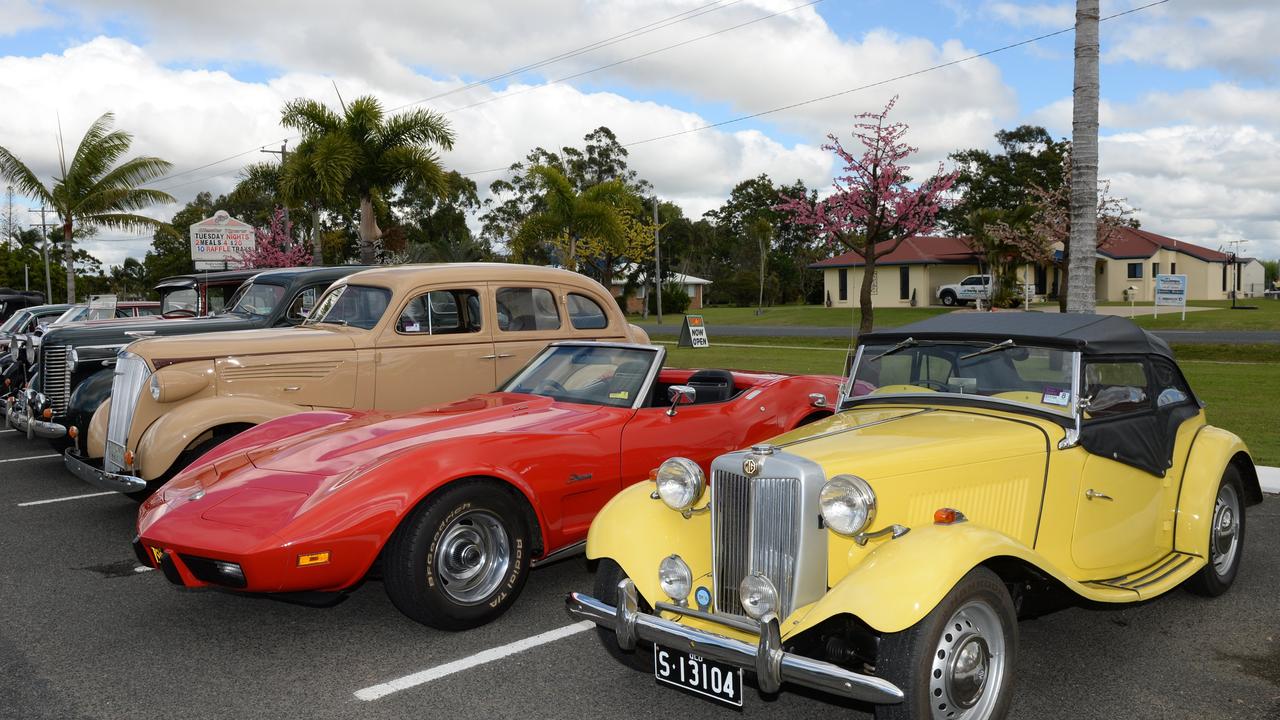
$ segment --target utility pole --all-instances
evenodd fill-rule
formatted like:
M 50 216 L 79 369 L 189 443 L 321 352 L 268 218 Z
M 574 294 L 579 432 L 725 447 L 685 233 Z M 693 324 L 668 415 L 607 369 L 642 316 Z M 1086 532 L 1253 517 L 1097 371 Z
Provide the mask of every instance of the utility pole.
M 42 244 L 41 246 L 45 273 L 46 286 L 45 303 L 50 302 L 52 298 L 50 268 L 49 265 L 48 242 L 46 215 L 48 209 L 42 205 L 39 209 L 28 209 L 28 212 L 40 212 L 41 218 L 40 224 Z
M 287 139 L 283 139 L 280 150 L 261 150 L 260 152 L 271 154 L 279 154 L 282 172 L 287 160 Z M 292 244 L 292 233 L 289 215 L 289 209 L 287 203 L 282 202 L 281 205 L 283 207 L 285 226 L 289 230 L 290 240 Z
M 657 323 L 662 325 L 662 279 L 660 253 L 660 242 L 658 222 L 658 199 L 656 195 L 653 198 L 653 218 L 655 245 L 655 276 Z

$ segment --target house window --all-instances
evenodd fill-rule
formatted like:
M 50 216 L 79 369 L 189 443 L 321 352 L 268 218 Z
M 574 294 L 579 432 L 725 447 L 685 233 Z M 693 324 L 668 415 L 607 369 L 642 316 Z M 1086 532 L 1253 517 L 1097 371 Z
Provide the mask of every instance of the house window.
M 848 299 L 848 272 L 846 268 L 838 269 L 838 298 L 840 301 L 844 301 Z
M 1160 274 L 1160 263 L 1152 263 L 1151 268 L 1151 273 L 1153 278 Z
M 1170 266 L 1170 274 L 1175 274 L 1177 273 L 1176 262 L 1172 262 Z
M 899 271 L 900 279 L 900 299 L 904 300 L 908 300 L 910 296 L 910 278 L 909 267 L 905 265 L 901 266 Z
M 1242 286 L 1241 273 L 1241 264 L 1237 263 L 1235 266 L 1235 290 L 1240 291 Z
M 1103 274 L 1106 266 L 1106 263 L 1099 263 L 1097 267 L 1099 276 Z
M 1225 262 L 1222 266 L 1222 291 L 1226 292 L 1228 288 L 1228 272 L 1227 265 Z
M 1142 279 L 1142 263 L 1138 262 L 1139 263 L 1128 263 L 1127 267 L 1128 271 L 1127 277 L 1130 279 Z

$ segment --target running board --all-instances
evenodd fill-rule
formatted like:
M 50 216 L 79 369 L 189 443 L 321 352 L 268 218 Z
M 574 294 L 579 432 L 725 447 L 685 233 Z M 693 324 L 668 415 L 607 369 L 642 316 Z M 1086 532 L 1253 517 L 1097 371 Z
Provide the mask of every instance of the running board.
M 542 558 L 532 560 L 530 566 L 534 568 L 553 563 L 558 561 L 585 552 L 586 541 L 583 540 L 552 552 Z
M 1203 565 L 1203 559 L 1195 555 L 1175 551 L 1145 568 L 1122 576 L 1083 583 L 1088 586 L 1133 591 L 1145 598 L 1160 594 L 1186 579 Z

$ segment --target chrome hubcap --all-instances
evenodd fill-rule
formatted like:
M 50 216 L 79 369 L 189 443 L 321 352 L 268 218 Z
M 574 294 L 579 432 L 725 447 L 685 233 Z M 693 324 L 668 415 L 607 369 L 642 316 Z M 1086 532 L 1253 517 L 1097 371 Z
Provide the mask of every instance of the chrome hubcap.
M 1211 558 L 1216 574 L 1223 578 L 1229 574 L 1234 564 L 1239 546 L 1239 536 L 1240 526 L 1239 521 L 1240 509 L 1239 498 L 1233 485 L 1224 484 L 1220 489 L 1216 500 L 1211 528 Z
M 506 531 L 499 519 L 487 511 L 477 510 L 460 514 L 446 529 L 437 546 L 434 565 L 443 590 L 450 598 L 462 604 L 476 604 L 484 601 L 499 587 L 510 566 L 510 542 Z
M 933 656 L 929 688 L 929 698 L 932 717 L 936 720 L 979 720 L 990 717 L 999 698 L 1003 679 L 1005 659 L 1005 636 L 997 614 L 986 602 L 976 600 L 961 606 L 944 627 Z

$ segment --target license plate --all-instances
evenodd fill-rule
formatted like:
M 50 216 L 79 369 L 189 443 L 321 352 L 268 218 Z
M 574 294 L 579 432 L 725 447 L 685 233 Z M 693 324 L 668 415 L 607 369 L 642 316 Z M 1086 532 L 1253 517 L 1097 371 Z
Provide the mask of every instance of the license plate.
M 742 669 L 694 654 L 675 649 L 662 647 L 654 644 L 654 673 L 657 681 L 675 686 L 732 706 L 741 707 L 743 703 Z
M 106 468 L 112 470 L 117 469 L 121 469 L 125 467 L 124 458 L 124 446 L 107 440 L 105 454 Z

